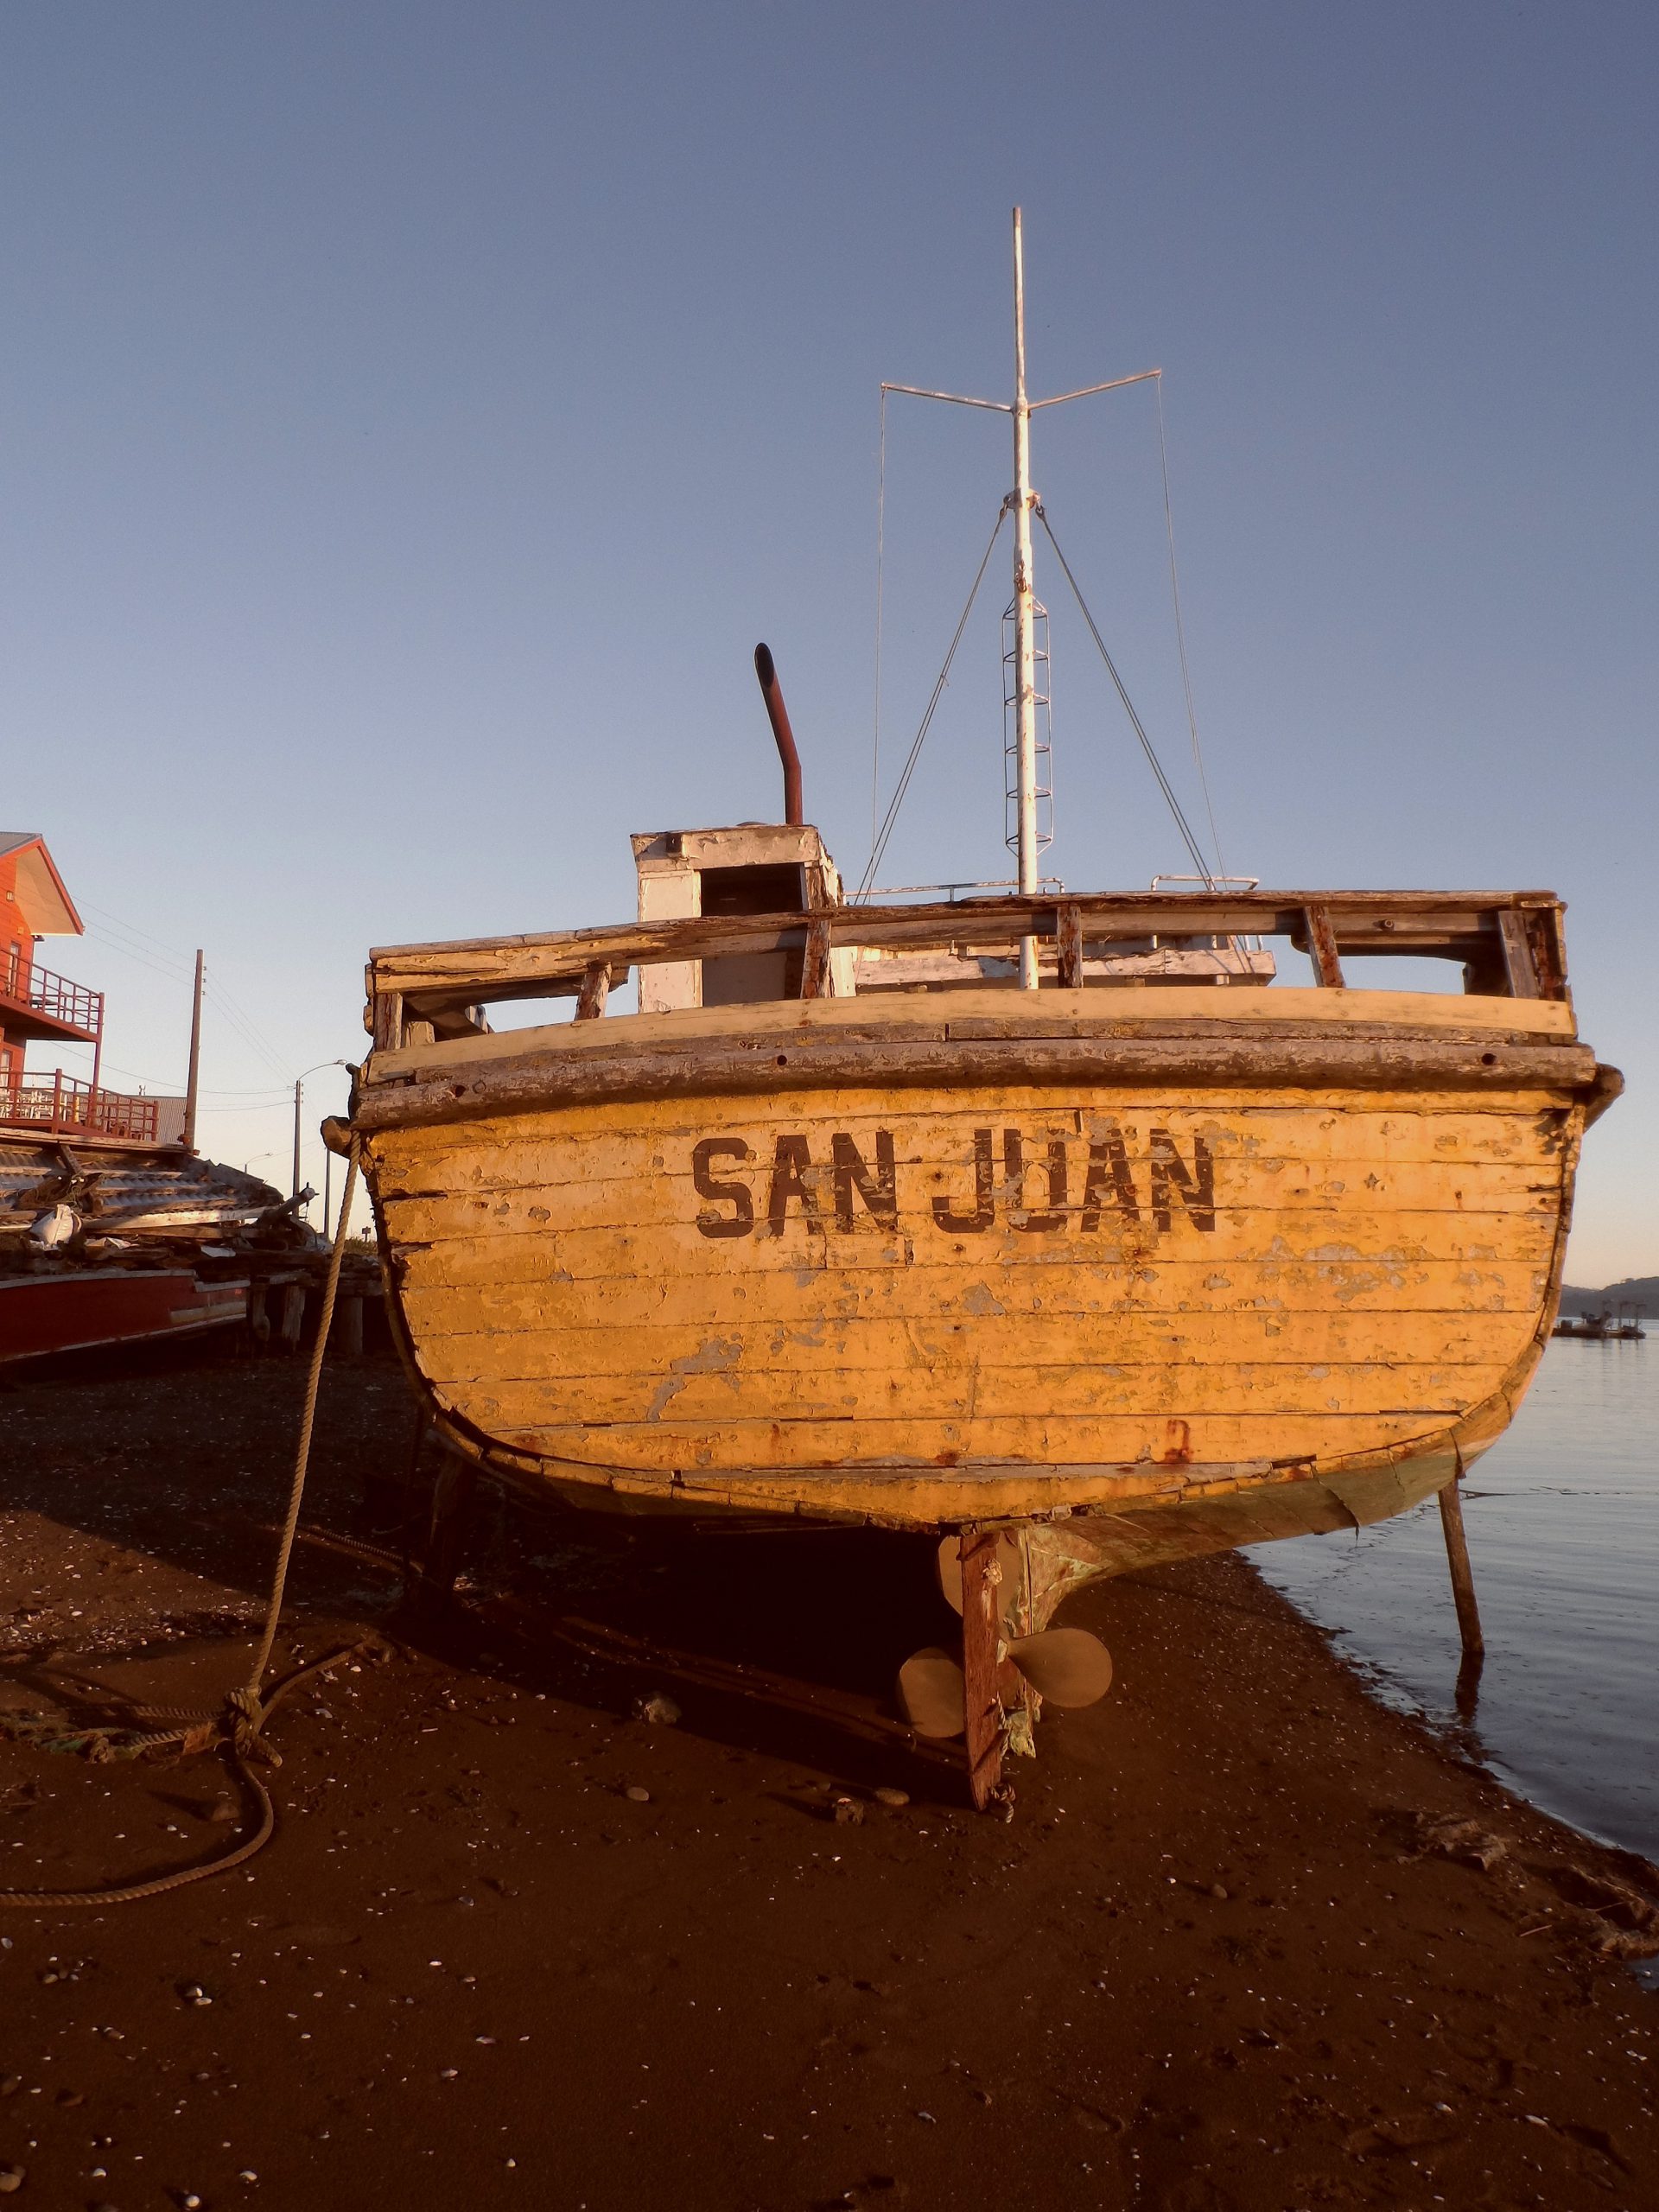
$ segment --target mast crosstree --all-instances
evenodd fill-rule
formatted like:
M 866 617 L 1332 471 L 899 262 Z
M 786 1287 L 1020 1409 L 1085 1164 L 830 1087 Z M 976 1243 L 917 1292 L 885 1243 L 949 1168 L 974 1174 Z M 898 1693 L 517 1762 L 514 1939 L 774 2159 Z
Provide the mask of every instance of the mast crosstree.
M 1014 396 L 1010 403 L 884 382 L 882 391 L 1004 412 L 1013 418 L 1014 486 L 1005 504 L 1014 519 L 1014 586 L 1011 609 L 1014 643 L 1009 658 L 1015 721 L 1016 806 L 1018 884 L 1021 896 L 1036 895 L 1039 855 L 1036 662 L 1036 621 L 1040 612 L 1034 594 L 1032 518 L 1040 504 L 1030 480 L 1030 416 L 1038 410 L 1160 377 L 1160 370 L 1149 370 L 1033 402 L 1028 398 L 1027 383 L 1022 214 L 1017 206 L 1013 212 Z M 1020 982 L 1023 988 L 1036 989 L 1039 982 L 1037 939 L 1029 936 L 1021 942 Z

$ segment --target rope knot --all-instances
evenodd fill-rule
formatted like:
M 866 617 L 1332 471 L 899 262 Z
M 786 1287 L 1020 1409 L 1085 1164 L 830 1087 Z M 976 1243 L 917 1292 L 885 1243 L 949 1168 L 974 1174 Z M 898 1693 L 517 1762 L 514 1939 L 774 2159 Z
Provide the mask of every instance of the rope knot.
M 265 1708 L 255 1690 L 245 1687 L 229 1691 L 226 1701 L 226 1718 L 233 1749 L 244 1759 L 257 1756 L 274 1766 L 280 1763 L 277 1756 L 262 1738 L 260 1732 L 265 1715 Z

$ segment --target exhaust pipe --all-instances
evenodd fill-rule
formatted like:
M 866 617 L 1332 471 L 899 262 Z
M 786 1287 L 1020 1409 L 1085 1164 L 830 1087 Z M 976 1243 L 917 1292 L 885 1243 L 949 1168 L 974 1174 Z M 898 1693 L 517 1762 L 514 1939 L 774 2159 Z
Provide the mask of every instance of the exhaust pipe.
M 804 824 L 800 760 L 769 647 L 763 642 L 755 647 L 754 657 L 755 668 L 784 771 L 785 824 L 795 828 Z

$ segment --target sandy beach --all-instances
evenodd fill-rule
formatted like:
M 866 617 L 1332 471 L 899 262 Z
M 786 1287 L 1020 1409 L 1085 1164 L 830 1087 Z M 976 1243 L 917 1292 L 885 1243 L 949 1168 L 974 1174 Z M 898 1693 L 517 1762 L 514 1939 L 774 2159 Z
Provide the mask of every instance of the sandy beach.
M 886 1698 L 896 1659 L 947 1627 L 925 1545 L 865 1533 L 661 1540 L 492 1506 L 480 1516 L 453 1605 L 422 1618 L 403 1605 L 398 1531 L 411 1416 L 398 1370 L 372 1358 L 328 1374 L 282 1656 L 289 1662 L 373 1633 L 379 1644 L 296 1692 L 272 1720 L 278 1834 L 246 1868 L 142 1904 L 1 1915 L 0 2160 L 23 2204 L 543 2207 L 1142 2206 L 1202 2212 L 1344 2206 L 1659 2207 L 1659 1999 L 1637 1985 L 1630 1959 L 1654 1944 L 1659 1873 L 1550 1821 L 1367 1694 L 1315 1630 L 1234 1556 L 1104 1585 L 1068 1611 L 1111 1646 L 1118 1680 L 1098 1708 L 1045 1721 L 1010 1824 L 971 1815 L 956 1764 L 904 1747 Z M 215 1702 L 246 1664 L 280 1517 L 302 1378 L 292 1364 L 222 1361 L 99 1379 L 26 1381 L 0 1394 L 6 1707 L 75 1707 L 90 1679 L 162 1703 Z M 0 1880 L 14 1886 L 130 1879 L 223 1849 L 244 1814 L 218 1761 L 102 1765 L 0 1741 Z M 679 1707 L 676 1724 L 632 1717 L 652 1691 Z

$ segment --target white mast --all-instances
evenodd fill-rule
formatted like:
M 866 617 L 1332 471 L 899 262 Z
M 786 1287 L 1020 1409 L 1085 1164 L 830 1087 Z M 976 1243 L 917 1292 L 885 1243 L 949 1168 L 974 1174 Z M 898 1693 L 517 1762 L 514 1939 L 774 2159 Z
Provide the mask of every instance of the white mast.
M 1022 896 L 1034 896 L 1039 887 L 1039 854 L 1035 601 L 1033 583 L 1032 515 L 1038 500 L 1030 483 L 1029 418 L 1034 410 L 1159 377 L 1160 370 L 1138 372 L 1034 402 L 1028 401 L 1026 376 L 1022 229 L 1021 210 L 1013 210 L 1015 394 L 1012 404 L 884 381 L 882 393 L 903 394 L 1009 414 L 1013 416 L 1015 486 L 1006 504 L 1014 509 L 1015 529 L 1013 611 L 1014 631 L 1014 669 L 1016 718 L 1018 885 Z M 1039 988 L 1037 938 L 1027 936 L 1021 940 L 1020 984 L 1025 989 Z
M 1035 676 L 1031 516 L 1034 497 L 1029 479 L 1029 406 L 1027 395 L 1021 210 L 1013 210 L 1015 392 L 1013 409 L 1014 477 L 1014 506 L 1015 528 L 1014 568 L 1018 798 L 1017 835 L 1018 884 L 1021 895 L 1033 897 L 1038 889 Z M 1030 935 L 1021 939 L 1020 982 L 1022 988 L 1036 989 L 1039 983 L 1037 939 Z

